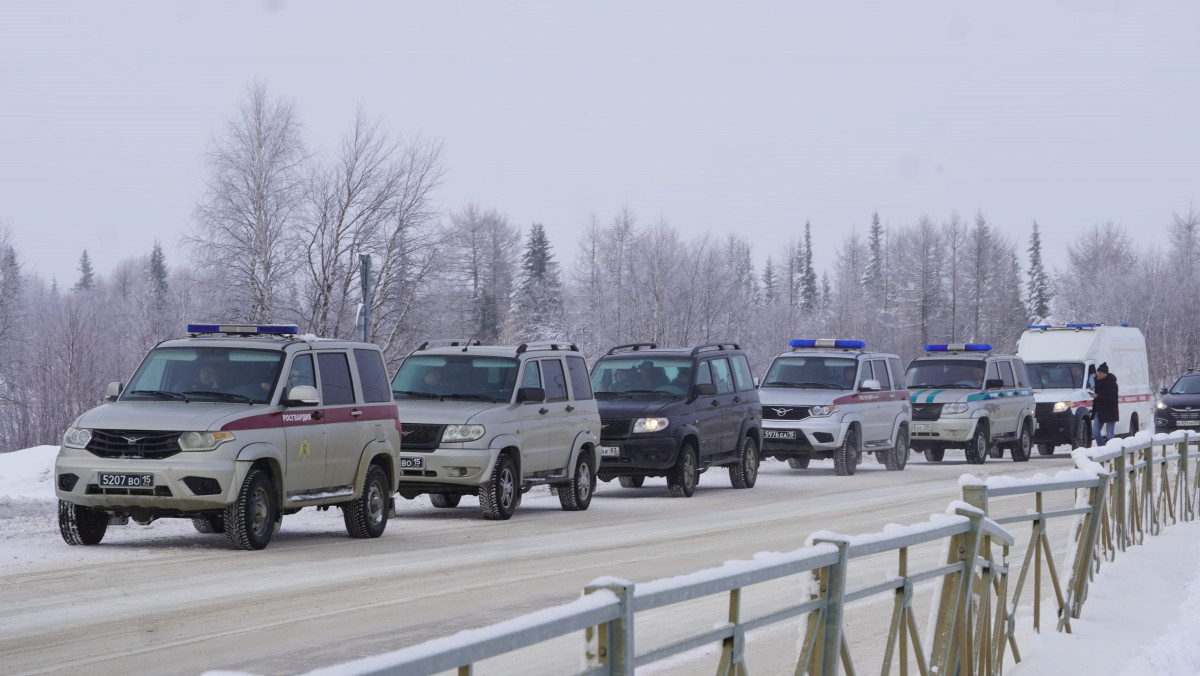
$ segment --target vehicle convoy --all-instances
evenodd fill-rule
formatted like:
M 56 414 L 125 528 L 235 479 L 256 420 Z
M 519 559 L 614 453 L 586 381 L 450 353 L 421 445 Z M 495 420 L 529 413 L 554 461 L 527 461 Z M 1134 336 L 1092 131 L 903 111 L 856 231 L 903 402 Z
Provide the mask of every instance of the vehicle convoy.
M 1155 407 L 1155 431 L 1161 433 L 1170 432 L 1181 429 L 1192 430 L 1200 430 L 1200 370 L 1189 368 L 1169 387 L 1160 388 L 1161 396 Z
M 1058 325 L 1030 325 L 1019 339 L 1017 353 L 1026 364 L 1036 400 L 1034 441 L 1041 455 L 1053 454 L 1055 445 L 1069 443 L 1073 448 L 1090 446 L 1092 439 L 1092 400 L 1097 365 L 1107 363 L 1111 372 L 1117 376 L 1119 385 L 1119 419 L 1113 428 L 1116 435 L 1134 434 L 1152 418 L 1152 397 L 1145 340 L 1140 330 L 1127 325 L 1111 326 L 1089 323 L 1073 323 Z
M 557 493 L 564 511 L 587 510 L 595 490 L 598 459 L 596 453 L 600 421 L 585 362 L 575 345 L 563 343 L 531 343 L 514 346 L 484 346 L 475 340 L 426 341 L 402 361 L 391 385 L 403 427 L 403 451 L 400 460 L 398 493 L 409 500 L 426 493 L 436 508 L 455 508 L 463 495 L 476 495 L 484 517 L 495 520 L 511 519 L 524 493 L 537 485 L 550 485 Z
M 909 454 L 910 404 L 899 357 L 892 354 L 867 352 L 865 342 L 859 340 L 797 339 L 789 342 L 792 350 L 777 356 L 772 362 L 760 387 L 763 425 L 763 455 L 787 461 L 793 469 L 806 469 L 812 459 L 833 459 L 837 475 L 853 475 L 864 453 L 873 453 L 888 470 L 904 470 Z
M 1030 459 L 1034 426 L 1034 398 L 1024 363 L 1019 357 L 993 354 L 991 345 L 984 344 L 925 345 L 926 355 L 913 359 L 906 371 L 906 382 L 912 402 L 911 444 L 915 450 L 923 451 L 928 462 L 941 462 L 946 448 L 964 448 L 967 463 L 982 464 L 988 456 L 1003 457 L 1004 448 L 1010 448 L 1013 461 L 1022 462 Z
M 616 477 L 625 488 L 640 488 L 647 477 L 665 476 L 671 494 L 676 497 L 692 497 L 701 473 L 714 466 L 727 466 L 733 488 L 750 488 L 755 484 L 760 460 L 761 411 L 760 402 L 747 357 L 736 343 L 715 343 L 675 349 L 659 348 L 653 343 L 637 343 L 613 347 L 592 366 L 591 383 L 597 397 L 602 425 L 599 447 L 601 461 L 598 478 L 608 481 Z
M 306 507 L 341 507 L 347 532 L 354 538 L 379 538 L 394 511 L 393 494 L 401 436 L 382 356 L 377 345 L 297 336 L 297 327 L 274 325 L 191 325 L 187 326 L 188 337 L 161 342 L 146 355 L 126 388 L 116 381 L 108 386 L 106 404 L 82 414 L 66 431 L 54 466 L 61 535 L 68 544 L 98 545 L 110 524 L 148 523 L 161 518 L 189 518 L 200 533 L 223 533 L 236 548 L 258 550 L 267 546 L 283 517 Z

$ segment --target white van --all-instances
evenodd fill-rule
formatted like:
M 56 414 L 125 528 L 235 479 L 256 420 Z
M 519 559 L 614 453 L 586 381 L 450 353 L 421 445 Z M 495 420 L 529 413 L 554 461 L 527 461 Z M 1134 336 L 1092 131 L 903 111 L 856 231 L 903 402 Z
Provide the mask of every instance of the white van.
M 1074 448 L 1091 445 L 1092 405 L 1096 367 L 1107 362 L 1110 372 L 1118 378 L 1120 419 L 1115 423 L 1115 435 L 1132 434 L 1152 422 L 1152 397 L 1144 336 L 1139 329 L 1126 325 L 1078 324 L 1029 326 L 1018 342 L 1017 354 L 1024 360 L 1034 389 L 1036 404 L 1034 441 L 1041 455 L 1052 455 L 1056 445 L 1068 443 Z

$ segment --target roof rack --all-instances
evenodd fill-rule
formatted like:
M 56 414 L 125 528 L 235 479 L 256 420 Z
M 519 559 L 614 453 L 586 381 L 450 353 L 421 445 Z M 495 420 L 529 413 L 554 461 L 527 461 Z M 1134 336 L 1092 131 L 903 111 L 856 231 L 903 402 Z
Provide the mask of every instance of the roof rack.
M 297 325 L 265 324 L 196 324 L 188 323 L 185 330 L 193 336 L 204 334 L 213 334 L 236 335 L 240 336 L 259 335 L 293 336 L 299 333 Z
M 516 348 L 516 354 L 521 354 L 527 351 L 536 350 L 548 350 L 553 351 L 564 350 L 578 352 L 579 348 L 573 343 L 568 343 L 550 341 L 523 343 Z
M 725 343 L 714 343 L 698 345 L 692 348 L 691 354 L 694 355 L 702 351 L 709 350 L 716 350 L 721 351 L 729 349 L 736 350 L 741 350 L 740 346 L 737 343 L 727 342 Z
M 413 352 L 440 347 L 462 347 L 465 353 L 468 347 L 475 346 L 481 346 L 481 342 L 476 339 L 436 339 L 422 342 Z
M 631 351 L 635 352 L 644 349 L 657 349 L 657 343 L 649 342 L 645 342 L 641 343 L 636 343 L 619 345 L 612 348 L 605 354 L 610 355 L 617 353 L 619 351 Z

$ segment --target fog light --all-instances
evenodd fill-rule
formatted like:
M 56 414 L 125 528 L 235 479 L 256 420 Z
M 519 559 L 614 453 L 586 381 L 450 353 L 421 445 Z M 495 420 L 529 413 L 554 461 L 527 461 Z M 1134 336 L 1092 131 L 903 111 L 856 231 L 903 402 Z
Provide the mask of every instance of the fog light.
M 65 473 L 58 476 L 58 487 L 65 492 L 69 492 L 73 490 L 79 478 L 78 476 L 70 473 Z

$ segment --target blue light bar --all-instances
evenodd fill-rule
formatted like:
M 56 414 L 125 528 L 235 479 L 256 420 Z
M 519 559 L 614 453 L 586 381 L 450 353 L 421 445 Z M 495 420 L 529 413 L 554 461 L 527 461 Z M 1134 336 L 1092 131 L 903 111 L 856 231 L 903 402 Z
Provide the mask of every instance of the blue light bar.
M 993 350 L 993 346 L 989 344 L 928 344 L 923 348 L 928 352 L 959 352 L 963 351 L 972 352 L 989 352 Z
M 1048 329 L 1052 328 L 1052 325 L 1048 324 L 1042 325 L 1028 325 L 1026 329 Z
M 1098 323 L 1068 323 L 1066 326 L 1069 328 L 1094 328 L 1102 325 Z
M 865 349 L 866 345 L 865 341 L 859 340 L 837 339 L 793 339 L 788 343 L 791 348 L 825 348 L 848 349 L 856 349 L 860 350 Z
M 1128 327 L 1130 326 L 1129 322 L 1122 322 L 1121 321 L 1120 326 L 1124 327 Z
M 298 325 L 277 325 L 273 324 L 261 325 L 229 325 L 207 324 L 189 324 L 185 327 L 188 333 L 197 334 L 210 334 L 214 333 L 243 335 L 250 334 L 294 335 L 298 333 Z

